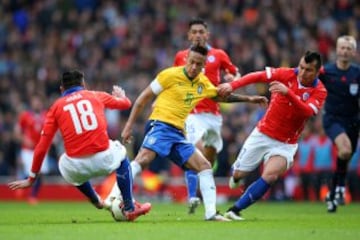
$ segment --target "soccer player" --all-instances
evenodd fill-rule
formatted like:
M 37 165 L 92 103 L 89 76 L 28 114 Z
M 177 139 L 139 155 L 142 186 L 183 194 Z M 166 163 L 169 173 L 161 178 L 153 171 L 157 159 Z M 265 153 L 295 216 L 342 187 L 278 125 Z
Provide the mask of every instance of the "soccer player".
M 228 209 L 224 216 L 234 220 L 244 220 L 240 215 L 241 211 L 257 201 L 264 195 L 273 183 L 293 165 L 293 158 L 297 148 L 297 142 L 307 120 L 319 112 L 325 100 L 327 93 L 325 88 L 318 78 L 319 71 L 322 63 L 321 56 L 316 52 L 307 51 L 301 58 L 297 68 L 274 68 L 266 67 L 265 71 L 262 71 L 250 73 L 230 83 L 221 84 L 218 91 L 220 95 L 225 95 L 238 88 L 253 83 L 264 82 L 268 82 L 271 95 L 270 105 L 266 113 L 246 140 L 236 160 L 233 165 L 233 174 L 229 181 L 229 187 L 234 188 L 240 185 L 240 181 L 264 161 L 264 167 L 260 178 L 251 184 L 233 206 Z
M 113 141 L 109 139 L 107 132 L 107 124 L 104 112 L 105 108 L 117 109 L 121 110 L 130 108 L 131 104 L 130 100 L 125 96 L 125 92 L 118 86 L 113 87 L 112 96 L 104 92 L 86 90 L 85 85 L 84 74 L 78 70 L 74 70 L 63 73 L 60 87 L 62 95 L 51 107 L 47 113 L 45 122 L 39 142 L 35 149 L 30 175 L 26 180 L 20 180 L 9 183 L 9 187 L 14 190 L 16 189 L 29 187 L 33 184 L 37 177 L 44 159 L 44 157 L 49 148 L 53 138 L 59 128 L 64 141 L 65 153 L 60 157 L 59 164 L 59 169 L 61 174 L 67 182 L 77 187 L 91 202 L 98 209 L 109 208 L 94 190 L 89 181 L 92 177 L 105 176 L 115 171 L 117 178 L 117 183 L 120 189 L 122 195 L 124 207 L 123 208 L 124 215 L 128 221 L 132 221 L 141 215 L 145 214 L 151 210 L 151 203 L 139 204 L 134 204 L 132 194 L 132 180 L 130 167 L 130 163 L 126 155 L 126 148 L 118 141 Z
M 326 134 L 333 142 L 337 149 L 336 169 L 333 175 L 332 184 L 326 199 L 328 213 L 336 212 L 337 204 L 344 204 L 345 186 L 345 181 L 349 162 L 355 152 L 359 136 L 360 122 L 359 116 L 360 76 L 360 66 L 352 63 L 352 60 L 356 53 L 356 41 L 354 37 L 350 36 L 341 36 L 337 39 L 336 50 L 336 62 L 327 64 L 323 68 L 319 76 L 326 88 L 328 93 L 324 109 L 323 124 Z
M 205 98 L 217 98 L 217 101 L 235 102 L 246 101 L 250 101 L 256 103 L 267 103 L 267 98 L 259 96 L 245 96 L 232 94 L 225 98 L 221 98 L 217 97 L 217 89 L 211 83 L 205 75 L 201 72 L 205 64 L 207 53 L 207 48 L 197 45 L 191 47 L 187 59 L 185 66 L 175 67 L 171 67 L 161 71 L 146 89 L 144 89 L 135 102 L 127 122 L 121 135 L 124 143 L 128 143 L 131 139 L 131 134 L 134 123 L 145 107 L 150 102 L 157 96 L 152 108 L 152 112 L 149 118 L 149 124 L 141 148 L 131 164 L 133 178 L 152 162 L 157 157 L 170 159 L 176 164 L 184 169 L 191 169 L 198 173 L 200 189 L 203 198 L 205 209 L 205 219 L 215 221 L 230 221 L 216 212 L 216 188 L 210 163 L 206 159 L 196 148 L 196 147 L 185 139 L 184 132 L 185 119 L 198 102 Z
M 209 162 L 213 165 L 216 160 L 217 153 L 222 150 L 223 144 L 221 133 L 222 119 L 219 103 L 209 97 L 200 101 L 191 112 L 186 121 L 186 138 L 200 150 Z M 204 73 L 215 87 L 221 83 L 221 73 L 224 73 L 224 79 L 229 82 L 236 76 L 240 76 L 236 67 L 230 60 L 229 56 L 221 49 L 211 47 L 208 43 L 210 33 L 206 22 L 201 19 L 197 18 L 189 21 L 189 30 L 187 34 L 188 38 L 192 46 L 199 45 L 208 48 L 208 53 L 206 63 L 204 69 Z M 196 207 L 200 204 L 200 200 L 197 194 L 198 179 L 195 171 L 188 170 L 184 173 L 188 192 L 189 214 L 194 214 Z M 189 53 L 189 49 L 178 51 L 174 61 L 174 66 L 183 66 L 186 62 L 186 58 Z
M 21 149 L 19 155 L 19 163 L 21 167 L 21 171 L 22 177 L 28 178 L 34 153 L 34 149 L 40 138 L 40 134 L 44 123 L 46 114 L 41 97 L 37 95 L 33 95 L 30 99 L 30 108 L 20 113 L 17 123 L 15 127 L 15 134 L 17 138 L 21 143 Z M 30 205 L 37 204 L 38 200 L 38 194 L 41 187 L 41 179 L 40 175 L 33 184 L 28 201 Z M 45 174 L 49 173 L 49 167 L 48 158 L 46 157 L 43 165 L 40 171 L 41 174 Z

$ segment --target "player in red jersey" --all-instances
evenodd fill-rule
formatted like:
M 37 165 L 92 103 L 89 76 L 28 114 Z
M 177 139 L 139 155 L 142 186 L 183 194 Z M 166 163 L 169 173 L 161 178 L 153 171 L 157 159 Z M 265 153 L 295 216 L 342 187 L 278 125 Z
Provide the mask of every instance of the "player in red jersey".
M 21 148 L 19 156 L 19 163 L 21 167 L 21 177 L 28 177 L 30 172 L 31 168 L 32 159 L 34 154 L 34 149 L 40 138 L 40 134 L 45 120 L 46 112 L 43 105 L 41 97 L 37 95 L 33 95 L 30 100 L 30 108 L 20 113 L 17 124 L 15 128 L 15 134 L 17 138 L 21 143 Z M 37 204 L 37 198 L 41 185 L 41 178 L 40 175 L 32 187 L 28 201 L 31 204 Z M 41 174 L 47 174 L 49 171 L 48 160 L 49 159 L 45 158 L 44 163 L 41 169 Z
M 240 87 L 253 83 L 262 82 L 267 82 L 271 85 L 269 89 L 272 95 L 269 107 L 266 113 L 246 140 L 236 160 L 233 165 L 233 174 L 229 182 L 230 187 L 234 188 L 240 184 L 240 180 L 246 176 L 264 161 L 264 167 L 261 177 L 249 186 L 244 193 L 225 214 L 226 217 L 235 220 L 244 220 L 240 215 L 240 211 L 246 208 L 255 202 L 263 196 L 274 182 L 293 165 L 293 158 L 297 150 L 298 145 L 297 142 L 307 120 L 318 113 L 322 107 L 328 92 L 318 78 L 319 72 L 322 62 L 320 54 L 308 51 L 301 59 L 297 68 L 273 68 L 267 67 L 265 71 L 261 71 L 248 74 L 230 83 L 225 83 L 219 86 L 219 94 L 225 95 Z
M 15 181 L 8 184 L 12 190 L 29 187 L 35 182 L 46 154 L 51 144 L 53 137 L 59 128 L 64 141 L 65 153 L 60 157 L 59 164 L 59 169 L 61 174 L 67 182 L 77 187 L 90 201 L 95 207 L 108 209 L 110 206 L 105 205 L 103 201 L 94 190 L 89 181 L 93 177 L 110 175 L 112 172 L 116 172 L 118 185 L 122 194 L 124 206 L 123 210 L 127 220 L 131 221 L 135 220 L 138 216 L 145 214 L 151 210 L 151 203 L 139 204 L 134 204 L 132 194 L 132 180 L 129 160 L 126 155 L 126 148 L 118 141 L 113 141 L 109 139 L 107 132 L 107 124 L 104 112 L 105 108 L 117 109 L 122 110 L 130 108 L 131 104 L 130 100 L 125 96 L 125 92 L 119 86 L 114 86 L 112 96 L 104 92 L 96 91 L 90 91 L 85 89 L 84 74 L 77 70 L 66 72 L 63 74 L 60 87 L 62 95 L 50 108 L 47 114 L 44 126 L 42 130 L 39 142 L 35 149 L 30 175 L 26 180 Z
M 192 143 L 202 152 L 208 161 L 213 165 L 216 159 L 217 154 L 222 150 L 223 144 L 221 133 L 221 128 L 223 120 L 220 111 L 219 103 L 211 99 L 204 99 L 197 104 L 188 117 L 186 121 L 186 138 Z M 209 35 L 210 35 L 207 24 L 204 20 L 197 18 L 189 21 L 189 30 L 187 34 L 188 38 L 192 45 L 199 45 L 207 48 L 208 52 L 205 66 L 203 72 L 207 76 L 214 86 L 218 86 L 222 81 L 221 77 L 223 72 L 225 81 L 231 81 L 236 76 L 240 76 L 237 68 L 231 61 L 227 53 L 221 49 L 211 47 L 208 43 Z M 191 170 L 185 171 L 185 179 L 187 184 L 189 208 L 189 214 L 195 213 L 195 208 L 199 205 L 200 200 L 197 196 L 198 179 L 196 173 Z M 185 65 L 187 57 L 189 53 L 189 49 L 178 51 L 174 61 L 174 66 L 181 66 Z

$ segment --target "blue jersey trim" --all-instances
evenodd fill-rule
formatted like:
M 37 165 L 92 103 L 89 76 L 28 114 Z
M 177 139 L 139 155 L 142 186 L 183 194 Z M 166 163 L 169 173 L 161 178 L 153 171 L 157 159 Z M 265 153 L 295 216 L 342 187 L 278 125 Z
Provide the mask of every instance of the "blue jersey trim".
M 315 78 L 317 79 L 314 79 L 312 86 L 312 87 L 316 87 L 318 83 L 319 79 L 320 78 Z M 298 68 L 298 67 L 294 68 L 294 72 L 297 76 L 299 71 Z
M 62 93 L 62 96 L 65 96 L 77 91 L 84 90 L 84 87 L 80 86 L 74 86 L 76 87 L 72 87 L 66 90 Z

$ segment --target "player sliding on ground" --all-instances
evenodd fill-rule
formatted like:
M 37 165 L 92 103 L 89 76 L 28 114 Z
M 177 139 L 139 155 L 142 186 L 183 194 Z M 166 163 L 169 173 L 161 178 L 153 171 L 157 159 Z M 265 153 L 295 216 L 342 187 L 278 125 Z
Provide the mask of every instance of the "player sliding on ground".
M 118 186 L 121 192 L 123 200 L 121 206 L 125 219 L 129 221 L 133 221 L 138 217 L 149 212 L 151 208 L 151 203 L 140 204 L 133 201 L 133 196 L 132 192 L 133 186 L 129 160 L 128 160 L 125 147 L 118 141 L 113 141 L 109 139 L 107 132 L 107 124 L 103 109 L 108 108 L 122 110 L 130 108 L 131 104 L 130 100 L 125 96 L 125 92 L 120 87 L 114 86 L 112 95 L 98 91 L 90 91 L 85 89 L 84 74 L 76 70 L 63 73 L 60 87 L 62 95 L 51 107 L 48 111 L 39 142 L 35 149 L 31 170 L 29 177 L 25 180 L 14 181 L 8 184 L 12 190 L 29 187 L 34 183 L 55 134 L 59 128 L 64 141 L 65 153 L 60 157 L 59 164 L 59 169 L 61 174 L 66 181 L 75 186 L 85 195 L 96 208 L 101 209 L 110 209 L 110 204 L 106 204 L 97 194 L 89 181 L 92 177 L 106 176 L 114 172 L 116 172 Z

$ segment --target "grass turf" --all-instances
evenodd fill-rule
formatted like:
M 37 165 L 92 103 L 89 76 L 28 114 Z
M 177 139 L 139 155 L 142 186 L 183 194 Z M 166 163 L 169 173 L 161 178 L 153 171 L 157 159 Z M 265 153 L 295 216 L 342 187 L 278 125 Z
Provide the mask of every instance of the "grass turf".
M 324 203 L 269 202 L 259 202 L 243 212 L 246 221 L 236 222 L 208 222 L 203 220 L 203 207 L 201 206 L 194 215 L 188 215 L 186 206 L 182 204 L 171 204 L 153 203 L 153 209 L 149 214 L 140 218 L 135 222 L 114 222 L 109 212 L 98 210 L 88 203 L 82 202 L 42 202 L 36 206 L 30 206 L 26 203 L 16 202 L 0 202 L 0 239 L 8 240 L 15 239 L 108 239 L 147 240 L 204 239 L 209 240 L 214 239 L 218 240 L 245 239 L 253 240 L 260 239 L 279 239 L 302 240 L 306 239 L 326 240 L 339 239 L 354 240 L 360 239 L 360 203 L 355 203 L 339 208 L 337 214 L 328 214 Z M 223 211 L 230 205 L 221 205 L 217 207 Z

